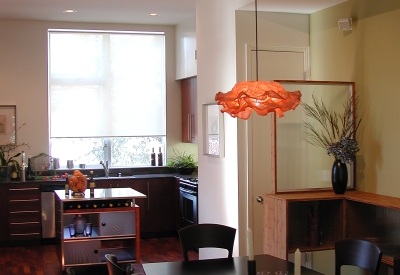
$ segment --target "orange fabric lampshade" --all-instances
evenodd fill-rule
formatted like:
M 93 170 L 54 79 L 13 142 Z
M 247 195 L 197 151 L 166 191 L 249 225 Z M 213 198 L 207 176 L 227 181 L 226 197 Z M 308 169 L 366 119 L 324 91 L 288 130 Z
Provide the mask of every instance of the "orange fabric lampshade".
M 244 82 L 240 82 L 235 85 L 232 90 L 226 93 L 218 92 L 215 97 L 217 104 L 224 106 L 221 111 L 228 113 L 233 117 L 248 120 L 253 109 L 258 114 L 264 116 L 271 112 L 275 112 L 279 117 L 283 117 L 283 113 L 290 110 L 294 110 L 300 103 L 301 93 L 300 91 L 288 92 L 277 82 L 256 81 L 248 81 Z

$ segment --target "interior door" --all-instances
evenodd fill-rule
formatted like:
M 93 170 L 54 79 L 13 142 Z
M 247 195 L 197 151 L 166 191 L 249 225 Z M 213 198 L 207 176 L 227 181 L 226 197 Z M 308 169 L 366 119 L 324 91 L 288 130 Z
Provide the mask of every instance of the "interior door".
M 248 121 L 248 139 L 249 141 L 248 146 L 249 158 L 248 162 L 249 206 L 249 226 L 252 228 L 254 236 L 254 254 L 263 254 L 263 223 L 263 204 L 257 201 L 257 197 L 261 197 L 265 194 L 269 193 L 273 193 L 272 170 L 273 153 L 272 146 L 272 123 L 273 115 L 261 116 L 253 114 Z M 274 49 L 259 49 L 258 58 L 258 80 L 263 80 L 268 81 L 276 79 L 283 79 L 302 80 L 307 78 L 308 64 L 308 48 L 294 49 L 278 49 Z M 248 78 L 253 80 L 257 79 L 256 70 L 256 57 L 255 50 L 252 50 L 248 65 L 251 69 Z

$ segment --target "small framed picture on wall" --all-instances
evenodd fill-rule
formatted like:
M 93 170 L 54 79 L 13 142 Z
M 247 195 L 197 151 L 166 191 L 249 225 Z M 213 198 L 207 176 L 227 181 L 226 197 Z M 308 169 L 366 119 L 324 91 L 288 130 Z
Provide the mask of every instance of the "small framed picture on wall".
M 16 105 L 0 105 L 0 145 L 3 145 L 16 144 L 16 136 L 15 132 L 16 126 Z
M 203 122 L 204 144 L 204 155 L 219 157 L 224 157 L 224 128 L 223 115 L 220 111 L 222 106 L 215 104 L 203 104 Z

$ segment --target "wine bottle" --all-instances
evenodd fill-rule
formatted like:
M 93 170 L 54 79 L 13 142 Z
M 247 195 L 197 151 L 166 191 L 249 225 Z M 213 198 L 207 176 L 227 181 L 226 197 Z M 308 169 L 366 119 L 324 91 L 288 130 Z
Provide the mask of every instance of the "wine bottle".
M 156 166 L 155 154 L 154 149 L 155 148 L 152 148 L 151 159 L 151 166 Z
M 93 174 L 93 171 L 90 171 L 89 187 L 90 191 L 90 197 L 93 198 L 94 198 L 94 194 L 95 182 Z
M 159 147 L 158 160 L 158 166 L 163 166 L 163 156 L 161 151 L 161 147 Z
M 31 163 L 31 158 L 28 158 L 28 165 L 26 169 L 26 179 L 31 180 L 33 179 L 33 175 Z

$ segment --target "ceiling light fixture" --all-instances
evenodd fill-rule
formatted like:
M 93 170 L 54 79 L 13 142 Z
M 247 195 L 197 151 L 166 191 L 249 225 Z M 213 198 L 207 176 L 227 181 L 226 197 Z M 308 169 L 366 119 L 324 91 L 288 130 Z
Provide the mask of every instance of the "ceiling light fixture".
M 283 112 L 295 109 L 300 103 L 301 91 L 289 92 L 287 91 L 277 82 L 258 81 L 258 35 L 257 0 L 255 0 L 255 16 L 256 46 L 256 81 L 246 81 L 237 83 L 232 89 L 232 90 L 226 93 L 218 92 L 215 97 L 217 104 L 223 106 L 220 112 L 225 112 L 231 115 L 232 117 L 247 120 L 250 116 L 253 110 L 258 114 L 264 116 L 271 112 L 275 112 L 279 117 L 283 117 Z
M 152 16 L 158 16 L 160 14 L 156 13 L 150 13 L 147 15 Z
M 67 9 L 62 12 L 66 13 L 76 13 L 76 10 L 71 9 Z

